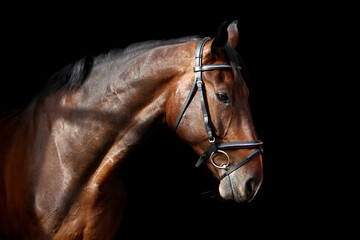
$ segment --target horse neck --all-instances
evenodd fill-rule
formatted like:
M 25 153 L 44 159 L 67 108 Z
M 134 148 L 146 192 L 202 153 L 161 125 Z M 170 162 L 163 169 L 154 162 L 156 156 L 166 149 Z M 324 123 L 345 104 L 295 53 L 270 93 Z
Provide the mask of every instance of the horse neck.
M 116 171 L 127 155 L 151 130 L 156 125 L 164 121 L 166 103 L 178 85 L 182 75 L 190 71 L 196 43 L 189 43 L 159 47 L 134 54 L 126 58 L 95 65 L 85 82 L 77 89 L 68 89 L 64 87 L 52 92 L 45 92 L 34 99 L 18 118 L 11 142 L 12 146 L 6 155 L 11 157 L 6 167 L 15 170 L 9 181 L 18 184 L 16 197 L 20 199 L 31 199 L 36 205 L 36 215 L 41 216 L 46 216 L 47 229 L 52 229 L 59 226 L 74 200 L 81 197 L 80 191 L 92 192 L 89 199 L 95 201 L 95 197 L 107 192 L 98 190 L 110 181 L 115 181 Z M 23 209 L 15 210 L 24 212 L 28 210 L 22 203 Z
M 131 56 L 95 65 L 87 79 L 79 89 L 70 91 L 60 90 L 51 96 L 45 111 L 50 118 L 48 122 L 52 122 L 52 133 L 54 144 L 58 147 L 57 151 L 71 151 L 65 155 L 71 157 L 71 152 L 79 159 L 82 152 L 84 159 L 94 158 L 116 145 L 124 147 L 121 152 L 124 154 L 115 158 L 124 158 L 129 151 L 146 137 L 154 127 L 165 121 L 165 109 L 167 100 L 175 90 L 173 84 L 183 74 L 187 71 L 192 62 L 194 48 L 192 43 L 185 43 L 176 45 L 159 47 L 136 53 Z

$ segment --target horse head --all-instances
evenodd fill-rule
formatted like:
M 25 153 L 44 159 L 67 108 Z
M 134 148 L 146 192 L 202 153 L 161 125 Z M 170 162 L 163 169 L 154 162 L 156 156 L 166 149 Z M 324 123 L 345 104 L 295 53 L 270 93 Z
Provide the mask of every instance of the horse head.
M 201 40 L 196 49 L 196 56 L 193 73 L 186 75 L 188 79 L 182 79 L 176 89 L 167 111 L 167 117 L 168 125 L 174 128 L 178 137 L 183 141 L 188 144 L 200 155 L 200 164 L 202 160 L 220 181 L 219 188 L 220 195 L 225 199 L 234 200 L 238 202 L 247 202 L 252 200 L 258 191 L 263 179 L 263 171 L 261 143 L 257 137 L 248 102 L 249 92 L 246 84 L 241 75 L 239 59 L 235 50 L 239 37 L 236 21 L 230 24 L 226 23 L 221 25 L 214 39 Z M 189 87 L 193 83 L 189 95 Z

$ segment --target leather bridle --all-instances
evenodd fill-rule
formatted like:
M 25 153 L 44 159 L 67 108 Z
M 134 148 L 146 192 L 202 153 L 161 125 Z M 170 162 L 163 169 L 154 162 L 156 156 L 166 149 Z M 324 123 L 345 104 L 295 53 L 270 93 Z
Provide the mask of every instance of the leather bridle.
M 204 94 L 204 84 L 202 78 L 202 72 L 216 70 L 231 70 L 232 66 L 227 64 L 207 65 L 202 65 L 202 58 L 204 46 L 211 39 L 207 37 L 199 41 L 196 49 L 195 60 L 195 65 L 194 69 L 195 75 L 194 81 L 186 100 L 174 125 L 173 130 L 175 133 L 179 124 L 195 93 L 197 88 L 199 94 L 202 112 L 205 126 L 210 144 L 208 148 L 200 157 L 195 166 L 198 167 L 210 157 L 212 163 L 215 167 L 226 170 L 224 174 L 218 179 L 220 181 L 245 164 L 254 158 L 258 155 L 263 153 L 262 146 L 263 142 L 259 140 L 238 142 L 229 142 L 217 143 L 210 124 L 209 112 L 207 106 Z M 229 155 L 224 151 L 232 149 L 257 149 L 252 152 L 241 162 L 234 166 L 228 167 L 231 165 Z M 213 154 L 223 154 L 227 157 L 228 163 L 221 166 L 216 165 L 213 160 Z

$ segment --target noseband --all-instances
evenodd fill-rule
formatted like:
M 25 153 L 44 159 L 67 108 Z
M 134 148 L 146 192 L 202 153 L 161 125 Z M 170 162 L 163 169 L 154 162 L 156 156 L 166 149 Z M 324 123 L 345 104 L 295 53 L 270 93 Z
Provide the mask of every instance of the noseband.
M 208 65 L 202 65 L 202 58 L 204 46 L 211 39 L 207 37 L 199 41 L 196 49 L 195 60 L 195 68 L 194 66 L 195 77 L 189 94 L 180 112 L 173 128 L 174 133 L 175 132 L 179 124 L 195 93 L 197 88 L 199 94 L 202 112 L 205 126 L 208 136 L 210 145 L 206 151 L 201 155 L 195 166 L 198 167 L 210 157 L 212 163 L 215 167 L 226 170 L 224 174 L 218 179 L 220 181 L 245 164 L 258 155 L 263 153 L 262 146 L 262 141 L 258 140 L 253 141 L 233 142 L 217 143 L 210 124 L 209 112 L 207 106 L 204 94 L 204 84 L 202 78 L 202 72 L 216 70 L 230 70 L 232 69 L 231 65 L 226 64 Z M 231 150 L 234 149 L 257 149 L 252 152 L 242 161 L 236 165 L 229 168 L 230 164 L 230 158 L 224 150 Z M 227 158 L 227 163 L 220 166 L 213 161 L 214 154 L 224 154 Z

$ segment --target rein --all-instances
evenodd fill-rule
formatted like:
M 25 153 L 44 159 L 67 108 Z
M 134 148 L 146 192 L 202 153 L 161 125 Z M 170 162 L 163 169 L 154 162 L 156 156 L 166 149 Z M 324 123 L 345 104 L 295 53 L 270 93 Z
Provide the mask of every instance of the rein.
M 232 69 L 231 65 L 226 64 L 208 65 L 202 65 L 202 58 L 204 46 L 211 39 L 207 37 L 199 41 L 196 49 L 195 60 L 195 65 L 194 69 L 195 75 L 194 81 L 191 87 L 190 91 L 174 125 L 173 130 L 175 132 L 184 114 L 196 92 L 196 87 L 199 94 L 202 113 L 210 145 L 206 151 L 202 154 L 195 165 L 197 168 L 210 157 L 211 162 L 215 167 L 226 170 L 224 174 L 218 179 L 220 181 L 245 164 L 263 152 L 262 146 L 263 142 L 259 140 L 252 141 L 234 142 L 217 143 L 210 124 L 209 112 L 204 94 L 204 84 L 202 78 L 202 72 L 216 70 L 230 70 Z M 230 164 L 230 158 L 224 150 L 231 150 L 233 149 L 257 149 L 252 152 L 242 161 L 236 165 L 229 168 Z M 213 156 L 217 153 L 224 154 L 227 158 L 227 163 L 220 166 L 214 163 Z

